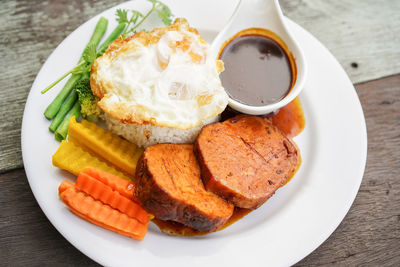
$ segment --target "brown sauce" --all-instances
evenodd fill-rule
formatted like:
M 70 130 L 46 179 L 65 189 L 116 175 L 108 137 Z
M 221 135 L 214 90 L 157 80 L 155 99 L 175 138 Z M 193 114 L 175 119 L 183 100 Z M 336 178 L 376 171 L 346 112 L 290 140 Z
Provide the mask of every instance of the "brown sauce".
M 284 42 L 275 34 L 265 29 L 251 28 L 240 32 L 233 37 L 224 44 L 219 56 L 224 63 L 225 69 L 220 75 L 223 86 L 230 97 L 239 102 L 253 106 L 261 106 L 278 102 L 287 95 L 295 83 L 297 73 L 294 59 Z

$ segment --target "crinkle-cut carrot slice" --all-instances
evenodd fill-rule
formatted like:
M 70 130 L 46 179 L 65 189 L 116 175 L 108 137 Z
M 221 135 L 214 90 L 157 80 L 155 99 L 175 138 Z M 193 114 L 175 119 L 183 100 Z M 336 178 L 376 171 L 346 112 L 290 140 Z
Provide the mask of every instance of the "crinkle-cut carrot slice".
M 73 116 L 70 121 L 68 133 L 69 140 L 86 149 L 130 175 L 134 175 L 137 163 L 139 158 L 144 151 L 136 145 L 125 140 L 113 133 L 102 128 L 97 125 L 86 120 L 82 120 L 79 124 Z
M 118 170 L 114 167 L 94 156 L 80 147 L 71 142 L 65 141 L 64 139 L 61 143 L 57 151 L 52 157 L 52 161 L 53 165 L 60 168 L 68 171 L 77 176 L 85 167 L 90 166 L 94 167 L 103 171 L 114 174 L 123 179 L 127 180 L 131 180 L 131 177 Z
M 75 187 L 91 196 L 95 199 L 100 201 L 105 204 L 110 205 L 112 208 L 116 209 L 132 218 L 134 218 L 141 222 L 141 223 L 146 224 L 149 222 L 149 215 L 138 203 L 134 202 L 131 198 L 127 198 L 121 195 L 118 191 L 114 191 L 112 188 L 105 184 L 88 175 L 87 173 L 81 172 L 76 180 Z
M 67 189 L 71 187 L 74 187 L 75 185 L 75 184 L 67 180 L 64 180 L 60 185 L 58 189 L 59 190 L 59 194 L 60 194 Z
M 85 173 L 99 181 L 108 186 L 112 189 L 119 192 L 122 195 L 130 199 L 136 200 L 135 196 L 134 198 L 135 185 L 133 182 L 122 179 L 120 177 L 93 167 L 88 167 L 84 168 L 83 173 Z
M 135 219 L 130 217 L 107 205 L 106 205 L 83 192 L 80 191 L 73 186 L 67 184 L 66 188 L 62 189 L 59 195 L 62 201 L 69 207 L 72 212 L 81 218 L 94 224 L 123 235 L 139 240 L 143 240 L 148 228 L 148 223 L 144 224 Z

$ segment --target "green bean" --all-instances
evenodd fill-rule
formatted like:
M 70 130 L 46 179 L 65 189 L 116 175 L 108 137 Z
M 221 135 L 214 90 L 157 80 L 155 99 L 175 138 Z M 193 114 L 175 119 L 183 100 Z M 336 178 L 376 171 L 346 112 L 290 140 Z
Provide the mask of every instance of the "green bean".
M 62 89 L 55 98 L 46 109 L 44 113 L 45 117 L 50 120 L 54 118 L 57 114 L 61 107 L 65 99 L 70 93 L 77 81 L 78 82 L 81 78 L 81 74 L 73 74 Z
M 81 115 L 80 110 L 80 106 L 78 101 L 76 101 L 73 107 L 68 114 L 64 119 L 62 123 L 60 124 L 55 132 L 55 138 L 58 142 L 59 141 L 65 140 L 68 132 L 69 122 L 72 117 L 75 116 L 75 118 L 79 118 Z
M 105 33 L 107 29 L 108 24 L 108 20 L 106 18 L 102 17 L 101 17 L 98 22 L 88 44 L 88 45 L 92 43 L 96 44 L 96 48 L 100 41 L 101 39 Z M 81 59 L 82 61 L 82 56 Z
M 49 129 L 51 132 L 55 132 L 60 123 L 61 123 L 66 115 L 73 106 L 77 100 L 78 98 L 78 94 L 74 89 L 67 99 L 63 104 L 60 109 L 56 116 L 54 118 L 52 122 L 49 127 Z
M 117 26 L 104 42 L 101 45 L 98 50 L 97 56 L 99 57 L 100 56 L 105 52 L 111 43 L 119 37 L 124 30 L 126 26 L 126 23 L 121 23 L 117 25 Z

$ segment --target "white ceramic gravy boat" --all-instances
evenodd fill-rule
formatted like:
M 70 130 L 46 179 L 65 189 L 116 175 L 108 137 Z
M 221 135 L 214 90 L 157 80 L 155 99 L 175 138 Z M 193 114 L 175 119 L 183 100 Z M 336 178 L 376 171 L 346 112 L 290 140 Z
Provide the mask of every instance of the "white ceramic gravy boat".
M 279 36 L 283 40 L 294 57 L 297 70 L 297 78 L 289 93 L 282 99 L 278 102 L 262 106 L 253 106 L 241 103 L 229 97 L 229 106 L 234 109 L 240 112 L 253 115 L 258 115 L 267 114 L 276 111 L 291 102 L 300 93 L 304 86 L 307 73 L 307 67 L 303 53 L 287 27 L 278 0 L 240 0 L 231 18 L 228 23 L 220 33 L 215 38 L 211 46 L 213 56 L 217 58 L 221 48 L 224 43 L 240 31 L 250 28 L 263 28 L 273 32 Z

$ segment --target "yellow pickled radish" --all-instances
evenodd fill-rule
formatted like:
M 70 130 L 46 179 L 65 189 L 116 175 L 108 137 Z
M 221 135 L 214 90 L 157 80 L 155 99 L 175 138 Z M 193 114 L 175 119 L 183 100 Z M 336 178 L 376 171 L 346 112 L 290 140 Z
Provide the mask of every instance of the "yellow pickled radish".
M 77 176 L 79 173 L 89 166 L 97 168 L 101 170 L 112 174 L 118 176 L 123 179 L 128 180 L 132 180 L 132 177 L 117 169 L 113 166 L 93 155 L 72 142 L 70 142 L 63 140 L 58 149 L 52 158 L 53 165 L 57 167 L 65 170 Z
M 80 146 L 115 166 L 129 175 L 134 175 L 138 160 L 144 151 L 135 145 L 110 132 L 84 119 L 81 123 L 76 122 L 75 117 L 72 117 L 69 124 L 68 136 L 68 140 Z

